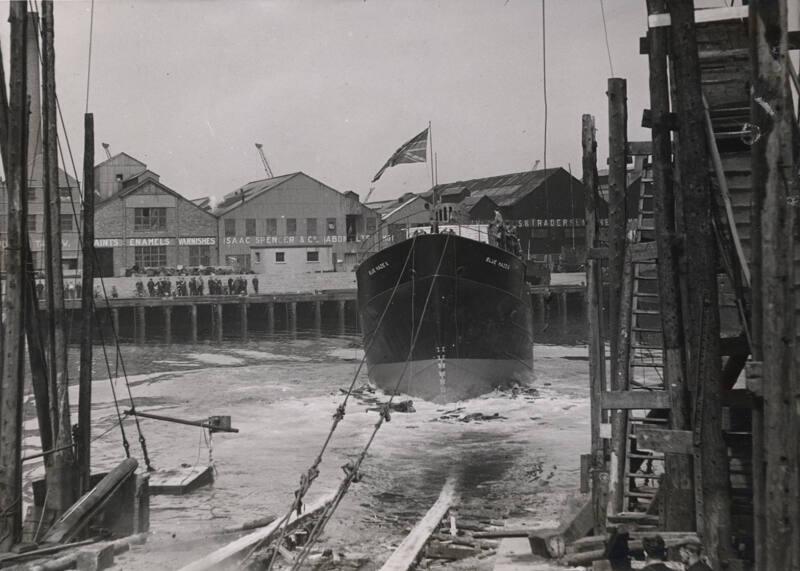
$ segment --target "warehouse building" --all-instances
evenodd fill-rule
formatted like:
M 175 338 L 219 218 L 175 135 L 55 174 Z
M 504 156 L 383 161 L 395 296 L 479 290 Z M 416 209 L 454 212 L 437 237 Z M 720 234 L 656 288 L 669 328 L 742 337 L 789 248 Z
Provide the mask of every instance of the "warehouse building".
M 98 273 L 102 276 L 123 276 L 132 269 L 192 267 L 218 265 L 217 221 L 215 216 L 160 182 L 158 175 L 145 167 L 143 171 L 119 181 L 117 189 L 109 196 L 97 203 L 95 211 L 95 247 L 99 263 Z
M 351 271 L 357 265 L 360 242 L 377 228 L 378 215 L 360 202 L 355 192 L 340 192 L 300 171 L 290 174 L 251 182 L 226 195 L 214 212 L 218 217 L 219 254 L 222 264 L 231 266 L 238 271 L 253 271 L 257 273 L 327 271 Z
M 582 183 L 563 168 L 558 167 L 442 184 L 436 187 L 438 198 L 437 212 L 439 220 L 460 223 L 471 222 L 492 222 L 496 210 L 507 223 L 515 227 L 523 251 L 527 257 L 548 256 L 554 259 L 565 258 L 580 258 L 583 254 L 585 239 L 585 188 Z M 599 207 L 601 218 L 607 218 L 607 206 L 604 202 Z M 429 201 L 434 192 L 429 190 L 421 195 Z

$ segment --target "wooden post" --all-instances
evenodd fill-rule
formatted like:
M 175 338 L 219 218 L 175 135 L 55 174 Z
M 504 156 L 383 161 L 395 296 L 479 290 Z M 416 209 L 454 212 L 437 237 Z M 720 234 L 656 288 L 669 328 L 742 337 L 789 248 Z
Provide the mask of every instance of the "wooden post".
M 170 345 L 172 341 L 172 307 L 168 305 L 163 306 L 164 318 L 165 342 L 168 345 Z
M 702 501 L 702 507 L 697 514 L 708 554 L 716 568 L 732 557 L 730 500 L 727 450 L 722 436 L 720 371 L 721 367 L 717 279 L 717 259 L 715 239 L 709 213 L 716 205 L 712 203 L 708 170 L 709 163 L 704 128 L 704 116 L 693 2 L 671 3 L 670 56 L 674 66 L 675 87 L 674 100 L 678 123 L 679 140 L 677 157 L 683 212 L 683 226 L 686 232 L 686 260 L 687 274 L 692 278 L 687 282 L 688 302 L 687 327 L 690 356 L 687 371 L 688 383 L 694 394 L 697 409 L 694 429 L 703 448 L 701 459 L 702 489 L 696 490 Z
M 568 325 L 567 302 L 567 292 L 561 292 L 559 296 L 559 311 L 561 318 L 562 328 L 565 333 Z
M 618 334 L 620 328 L 619 311 L 627 226 L 626 197 L 627 175 L 627 104 L 626 79 L 610 78 L 608 81 L 609 145 L 608 204 L 609 215 L 608 238 L 609 258 L 608 267 L 609 289 L 609 315 L 611 378 L 612 387 L 617 376 Z
M 600 433 L 600 427 L 603 418 L 602 403 L 602 395 L 606 388 L 605 371 L 604 342 L 601 331 L 602 313 L 601 295 L 602 287 L 600 262 L 593 258 L 587 258 L 586 264 L 587 318 L 589 329 L 589 359 L 591 402 L 591 471 L 593 512 L 596 534 L 605 528 L 608 485 L 608 476 L 603 443 Z M 597 195 L 597 149 L 594 118 L 590 115 L 582 115 L 583 183 L 587 191 L 585 202 L 586 232 L 586 251 L 588 252 L 596 246 L 599 220 L 596 213 Z
M 610 332 L 612 336 L 616 336 L 619 342 L 618 348 L 616 378 L 611 380 L 611 388 L 615 391 L 627 391 L 629 387 L 630 344 L 633 295 L 634 268 L 630 248 L 625 254 L 620 292 L 619 311 L 619 330 Z M 623 495 L 626 466 L 626 452 L 628 435 L 626 428 L 628 414 L 626 410 L 618 409 L 612 411 L 612 441 L 610 465 L 610 493 L 608 509 L 608 513 L 616 514 L 624 510 L 624 499 Z
M 197 323 L 197 313 L 198 309 L 196 304 L 189 305 L 190 315 L 191 339 L 193 345 L 197 343 L 198 336 Z
M 20 539 L 22 517 L 21 454 L 23 373 L 22 348 L 24 298 L 23 294 L 24 264 L 22 233 L 25 229 L 21 202 L 24 198 L 26 161 L 24 128 L 27 114 L 27 104 L 25 80 L 25 30 L 26 24 L 25 3 L 10 4 L 11 40 L 10 105 L 7 180 L 8 218 L 6 254 L 6 294 L 3 299 L 5 318 L 5 335 L 2 384 L 0 388 L 0 467 L 0 504 L 3 514 L 0 518 L 0 550 L 7 551 Z
M 650 72 L 650 100 L 652 119 L 652 136 L 655 232 L 658 252 L 657 270 L 664 349 L 664 381 L 670 393 L 671 410 L 670 427 L 679 431 L 690 428 L 687 415 L 688 395 L 686 384 L 682 305 L 679 275 L 673 183 L 671 136 L 668 119 L 670 109 L 667 67 L 668 41 L 668 27 L 655 27 L 648 31 L 649 48 L 648 52 Z M 691 530 L 695 528 L 694 499 L 691 459 L 687 454 L 665 454 L 665 474 L 660 485 L 669 501 L 662 502 L 666 530 Z M 665 0 L 648 0 L 648 14 L 661 14 L 667 12 Z
M 247 342 L 248 336 L 248 305 L 246 301 L 247 300 L 243 300 L 240 307 L 241 315 L 241 335 L 243 340 Z
M 297 302 L 292 301 L 287 304 L 288 308 L 289 316 L 289 332 L 294 336 L 297 332 Z
M 315 335 L 320 336 L 322 327 L 322 301 L 318 300 L 314 300 L 314 327 Z
M 216 332 L 216 342 L 221 343 L 223 339 L 223 304 L 219 303 L 214 306 L 216 318 L 215 320 Z
M 340 335 L 344 335 L 346 328 L 346 300 L 338 300 L 338 310 L 337 317 L 338 331 Z
M 82 294 L 81 317 L 81 344 L 79 382 L 78 423 L 79 429 L 78 435 L 77 457 L 79 469 L 79 490 L 82 495 L 90 489 L 91 469 L 91 456 L 90 452 L 91 432 L 92 372 L 93 317 L 94 236 L 94 130 L 93 115 L 87 113 L 84 117 L 84 125 L 85 131 L 83 177 L 84 181 L 82 250 L 83 256 Z
M 754 447 L 759 446 L 758 459 L 754 453 L 754 473 L 758 471 L 754 496 L 756 511 L 756 569 L 800 569 L 800 549 L 796 538 L 800 528 L 800 482 L 798 478 L 798 431 L 797 390 L 793 360 L 796 342 L 794 277 L 795 205 L 789 200 L 798 198 L 798 183 L 792 136 L 793 106 L 786 80 L 788 76 L 787 5 L 785 0 L 756 0 L 750 3 L 750 17 L 753 63 L 753 118 L 762 135 L 753 148 L 753 182 L 758 210 L 755 221 L 760 225 L 758 249 L 752 250 L 759 280 L 754 282 L 754 296 L 759 295 L 758 359 L 763 361 L 762 374 L 763 406 L 758 428 L 754 427 Z
M 270 335 L 274 334 L 275 324 L 275 306 L 274 302 L 269 302 L 266 304 L 267 316 L 267 331 Z
M 47 474 L 48 506 L 58 514 L 64 513 L 72 504 L 76 496 L 75 466 L 72 448 L 72 428 L 68 395 L 67 340 L 62 263 L 62 247 L 60 226 L 61 206 L 59 186 L 54 39 L 53 0 L 43 0 L 42 5 L 42 111 L 43 175 L 44 195 L 49 202 L 44 212 L 49 213 L 49 231 L 46 241 L 49 247 L 46 252 L 48 275 L 48 285 L 51 289 L 51 324 L 50 379 L 53 384 L 50 403 L 53 407 L 54 445 L 59 451 L 53 454 L 53 477 Z
M 135 308 L 136 316 L 136 330 L 137 344 L 141 345 L 144 344 L 146 337 L 146 312 L 144 306 L 138 306 Z

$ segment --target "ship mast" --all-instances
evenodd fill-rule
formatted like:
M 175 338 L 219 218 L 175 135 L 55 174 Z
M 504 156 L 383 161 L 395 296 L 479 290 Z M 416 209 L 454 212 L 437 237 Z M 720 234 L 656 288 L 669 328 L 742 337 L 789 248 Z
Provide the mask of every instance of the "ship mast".
M 21 339 L 24 329 L 24 299 L 23 290 L 25 261 L 22 237 L 27 228 L 23 215 L 26 186 L 25 179 L 26 162 L 25 135 L 25 118 L 27 114 L 25 38 L 26 32 L 26 4 L 22 2 L 10 2 L 11 41 L 10 94 L 10 109 L 7 135 L 6 172 L 8 219 L 6 257 L 6 294 L 3 298 L 5 318 L 5 342 L 3 348 L 2 376 L 0 390 L 0 488 L 0 551 L 9 551 L 11 546 L 20 540 L 22 515 L 21 488 L 21 456 L 23 365 Z

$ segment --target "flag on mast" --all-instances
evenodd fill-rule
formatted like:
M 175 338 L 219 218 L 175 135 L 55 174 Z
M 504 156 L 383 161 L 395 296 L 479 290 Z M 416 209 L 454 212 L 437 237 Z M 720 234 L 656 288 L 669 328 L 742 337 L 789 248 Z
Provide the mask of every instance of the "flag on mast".
M 373 178 L 372 182 L 376 182 L 382 175 L 387 168 L 404 163 L 417 163 L 426 162 L 427 153 L 428 131 L 428 127 L 426 129 L 398 148 Z

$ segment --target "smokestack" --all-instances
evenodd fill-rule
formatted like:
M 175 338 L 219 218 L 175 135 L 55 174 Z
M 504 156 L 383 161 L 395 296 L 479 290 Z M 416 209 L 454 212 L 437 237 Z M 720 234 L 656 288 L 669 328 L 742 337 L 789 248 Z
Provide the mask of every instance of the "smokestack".
M 30 108 L 28 134 L 28 168 L 26 174 L 29 186 L 43 188 L 43 156 L 42 133 L 41 82 L 41 72 L 38 39 L 40 35 L 39 14 L 32 12 L 27 12 L 27 21 L 26 70 L 27 74 L 26 81 Z

